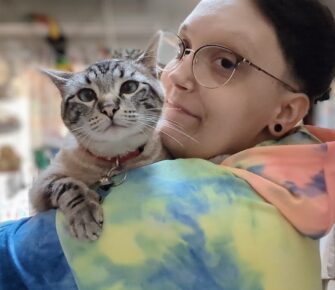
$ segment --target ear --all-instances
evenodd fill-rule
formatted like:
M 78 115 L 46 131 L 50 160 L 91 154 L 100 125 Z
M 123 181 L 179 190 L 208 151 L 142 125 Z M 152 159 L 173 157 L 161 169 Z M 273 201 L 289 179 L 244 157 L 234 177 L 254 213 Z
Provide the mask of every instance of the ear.
M 162 33 L 161 31 L 158 31 L 151 39 L 148 46 L 147 47 L 144 52 L 140 55 L 136 61 L 142 64 L 150 69 L 152 73 L 155 77 L 158 77 L 157 66 L 157 55 L 160 41 Z
M 65 90 L 66 85 L 73 75 L 73 73 L 69 72 L 67 72 L 52 70 L 41 69 L 40 71 L 51 79 L 51 80 L 56 86 L 60 91 L 62 95 Z
M 307 95 L 300 93 L 288 93 L 287 95 L 283 96 L 283 100 L 281 102 L 280 107 L 277 108 L 275 115 L 271 123 L 268 128 L 272 136 L 276 137 L 280 137 L 291 130 L 294 127 L 306 116 L 309 110 L 310 106 L 310 101 Z M 281 125 L 281 130 L 278 130 L 278 125 Z M 277 130 L 275 129 L 277 125 Z

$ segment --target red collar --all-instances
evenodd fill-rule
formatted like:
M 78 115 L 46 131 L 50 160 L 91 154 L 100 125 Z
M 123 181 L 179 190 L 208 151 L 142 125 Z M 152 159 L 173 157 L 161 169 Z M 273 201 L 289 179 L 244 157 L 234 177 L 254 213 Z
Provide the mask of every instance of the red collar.
M 114 163 L 119 162 L 117 163 L 121 164 L 140 155 L 141 154 L 141 150 L 139 149 L 136 150 L 128 153 L 125 155 L 120 155 L 112 157 L 106 157 L 98 156 L 94 154 L 90 151 L 82 146 L 80 146 L 81 149 L 93 157 L 97 158 L 96 159 L 108 162 Z

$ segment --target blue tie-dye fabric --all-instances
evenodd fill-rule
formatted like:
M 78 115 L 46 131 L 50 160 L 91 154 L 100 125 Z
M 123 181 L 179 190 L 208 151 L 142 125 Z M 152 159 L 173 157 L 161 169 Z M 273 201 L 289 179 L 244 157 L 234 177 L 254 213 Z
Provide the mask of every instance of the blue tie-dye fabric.
M 40 214 L 31 218 L 26 218 L 18 221 L 8 222 L 0 224 L 0 290 L 78 290 L 71 271 L 62 251 L 56 231 L 55 226 L 55 211 L 49 212 Z
M 281 216 L 275 207 L 267 203 L 250 187 L 248 183 L 232 174 L 228 169 L 200 159 L 164 161 L 129 172 L 126 182 L 112 189 L 103 204 L 105 222 L 103 232 L 98 241 L 91 243 L 81 242 L 71 237 L 65 229 L 64 220 L 61 214 L 57 215 L 57 228 L 62 246 L 73 271 L 80 290 L 280 290 L 320 290 L 321 286 L 318 242 L 301 235 Z
M 183 160 L 165 161 L 131 171 L 125 183 L 112 189 L 103 204 L 105 221 L 103 233 L 97 242 L 81 242 L 69 236 L 63 225 L 64 221 L 62 214 L 57 213 L 57 233 L 55 227 L 55 211 L 39 214 L 34 217 L 0 225 L 0 290 L 159 290 L 321 290 L 320 269 L 317 242 L 298 233 L 279 213 L 276 208 L 262 200 L 246 182 L 232 174 L 229 170 L 203 160 L 189 159 Z

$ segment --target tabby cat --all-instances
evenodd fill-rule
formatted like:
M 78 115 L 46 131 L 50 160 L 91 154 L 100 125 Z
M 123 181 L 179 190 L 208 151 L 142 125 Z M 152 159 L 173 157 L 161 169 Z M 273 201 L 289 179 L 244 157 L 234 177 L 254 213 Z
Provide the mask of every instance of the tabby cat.
M 52 71 L 45 71 L 60 91 L 62 98 L 62 118 L 70 133 L 66 144 L 59 152 L 48 168 L 36 179 L 30 192 L 30 197 L 34 208 L 38 211 L 43 211 L 52 208 L 59 208 L 64 214 L 68 222 L 71 233 L 79 239 L 94 240 L 101 234 L 103 222 L 103 213 L 100 204 L 100 196 L 91 188 L 107 182 L 112 175 L 124 170 L 141 166 L 166 158 L 167 154 L 160 143 L 159 137 L 155 129 L 160 116 L 164 93 L 157 75 L 155 54 L 158 44 L 158 35 L 143 53 L 137 55 L 133 53 L 93 64 L 83 72 L 75 73 Z

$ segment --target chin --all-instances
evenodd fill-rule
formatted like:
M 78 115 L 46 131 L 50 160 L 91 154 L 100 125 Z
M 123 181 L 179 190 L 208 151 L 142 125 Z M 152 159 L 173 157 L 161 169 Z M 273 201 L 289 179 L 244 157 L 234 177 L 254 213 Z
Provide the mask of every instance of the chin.
M 188 142 L 183 144 L 182 139 L 180 142 L 178 139 L 178 142 L 166 135 L 161 133 L 161 139 L 163 143 L 164 146 L 174 158 L 202 158 L 201 154 L 198 153 L 201 153 L 196 151 L 198 151 L 196 147 L 200 146 L 195 144 L 191 144 Z
M 167 135 L 161 133 L 161 139 L 164 146 L 174 158 L 198 158 L 207 160 L 217 156 L 225 154 L 230 154 L 223 152 L 228 151 L 223 148 L 217 148 L 205 146 L 203 143 L 198 143 L 196 144 L 189 140 L 185 140 L 181 139 L 182 140 L 178 139 L 179 142 L 183 144 L 183 146 L 178 143 Z M 172 137 L 176 138 L 175 136 Z
M 174 132 L 166 132 L 167 134 L 163 133 L 163 131 L 160 131 L 160 134 L 161 140 L 164 146 L 174 158 L 191 158 L 196 156 L 193 156 L 193 150 L 190 150 L 193 146 L 187 142 L 189 140 L 183 140 L 183 138 L 178 134 L 174 134 Z M 165 129 L 164 132 L 166 131 Z

